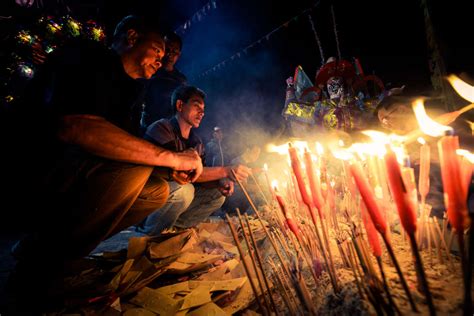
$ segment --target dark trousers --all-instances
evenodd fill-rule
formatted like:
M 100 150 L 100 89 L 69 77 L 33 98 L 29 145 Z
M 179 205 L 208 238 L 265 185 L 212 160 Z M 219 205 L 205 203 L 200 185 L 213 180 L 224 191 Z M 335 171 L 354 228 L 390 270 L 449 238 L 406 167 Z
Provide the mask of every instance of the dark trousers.
M 63 305 L 67 296 L 63 281 L 65 276 L 77 273 L 76 259 L 89 254 L 101 241 L 142 220 L 165 204 L 169 194 L 168 183 L 160 178 L 150 177 L 153 167 L 124 163 L 90 157 L 85 159 L 68 159 L 58 165 L 48 179 L 47 184 L 42 188 L 30 184 L 32 189 L 36 189 L 38 194 L 32 194 L 29 198 L 35 202 L 34 211 L 38 213 L 35 232 L 20 243 L 18 261 L 15 271 L 9 277 L 9 291 L 13 298 L 17 308 L 25 309 L 25 314 L 34 314 L 38 311 Z M 22 301 L 27 299 L 27 305 Z
M 169 195 L 169 190 L 167 182 L 160 178 L 150 177 L 153 167 L 112 161 L 103 159 L 91 158 L 70 163 L 58 169 L 49 177 L 46 203 L 41 208 L 45 212 L 37 231 L 37 249 L 27 249 L 25 255 L 31 258 L 28 254 L 45 256 L 61 260 L 75 259 L 88 254 L 103 240 L 132 225 L 139 223 L 150 214 L 164 205 Z

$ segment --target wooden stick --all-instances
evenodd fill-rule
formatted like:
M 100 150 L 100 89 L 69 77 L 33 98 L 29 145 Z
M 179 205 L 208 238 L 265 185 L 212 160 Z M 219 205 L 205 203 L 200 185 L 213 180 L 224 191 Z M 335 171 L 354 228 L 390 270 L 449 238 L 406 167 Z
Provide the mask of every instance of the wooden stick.
M 259 272 L 259 269 L 256 261 L 254 252 L 252 251 L 252 247 L 255 251 L 251 244 L 247 233 L 239 210 L 237 209 L 236 209 L 244 238 L 245 241 L 247 245 L 249 255 L 257 278 L 265 306 L 268 312 L 271 313 L 270 303 L 269 302 L 265 294 L 266 291 L 262 277 L 264 277 L 264 271 L 262 271 L 262 276 Z M 249 229 L 251 229 L 250 227 L 249 225 Z
M 286 292 L 287 291 L 288 292 L 288 296 L 289 296 L 292 303 L 292 305 L 299 307 L 301 305 L 297 303 L 297 299 L 296 297 L 291 290 L 292 286 L 290 286 L 290 282 L 288 278 L 286 277 L 290 277 L 292 276 L 287 276 L 283 268 L 281 269 L 281 273 L 280 271 L 275 264 L 272 258 L 270 256 L 268 260 L 272 268 L 276 273 L 277 277 L 280 279 L 284 286 Z M 300 308 L 297 309 L 300 310 Z
M 396 312 L 400 315 L 402 315 L 398 307 L 393 299 L 393 298 L 389 289 L 388 283 L 384 272 L 382 260 L 380 256 L 378 256 L 377 255 L 376 260 L 378 264 L 382 279 L 383 283 L 384 289 L 388 298 L 390 306 L 394 308 Z
M 325 249 L 321 235 L 317 226 L 317 223 L 314 217 L 313 213 L 311 213 L 311 206 L 307 205 L 311 214 L 312 214 L 313 224 L 314 230 L 316 234 L 317 240 L 319 244 L 321 252 L 326 265 L 328 274 L 329 274 L 334 291 L 337 293 L 339 292 L 339 288 L 336 279 L 335 275 L 333 275 L 334 270 L 332 261 L 329 260 L 329 256 L 326 253 Z
M 418 310 L 412 296 L 400 267 L 393 251 L 393 249 L 386 235 L 387 234 L 381 234 L 383 240 L 385 244 L 388 251 L 390 257 L 396 269 L 397 273 L 398 274 L 403 288 L 406 294 L 412 309 L 414 312 L 418 312 Z
M 272 273 L 273 278 L 273 282 L 279 287 L 279 293 L 285 303 L 286 307 L 287 307 L 290 314 L 292 315 L 296 315 L 296 311 L 294 308 L 293 304 L 292 304 L 284 286 L 277 272 Z
M 352 259 L 352 254 L 350 250 L 348 252 L 348 260 L 350 264 L 349 265 L 353 273 L 357 288 L 361 299 L 364 300 L 364 296 L 362 290 L 362 286 L 360 283 L 358 273 L 358 269 Z M 346 244 L 347 247 L 350 247 L 350 244 Z
M 426 223 L 426 232 L 427 236 L 428 250 L 430 262 L 431 266 L 433 266 L 432 246 L 432 243 L 430 231 L 430 225 L 429 218 L 428 216 Z
M 409 240 L 410 238 L 412 252 L 415 258 L 415 265 L 417 270 L 420 277 L 421 284 L 427 303 L 429 309 L 430 315 L 436 315 L 436 311 L 433 302 L 427 279 L 424 270 L 423 265 L 416 241 L 415 234 L 413 233 L 409 233 Z
M 466 254 L 466 250 L 464 236 L 464 231 L 458 231 L 457 234 L 459 246 L 459 250 L 461 254 L 461 263 L 463 275 L 464 285 L 464 302 L 463 315 L 472 315 L 472 306 L 471 279 L 472 277 L 471 272 L 472 267 L 468 266 L 468 258 Z
M 271 290 L 270 285 L 266 276 L 265 271 L 263 267 L 263 262 L 262 257 L 260 253 L 252 231 L 250 226 L 250 222 L 246 213 L 244 216 L 247 224 L 251 239 L 252 243 L 257 255 L 257 259 L 261 269 L 266 288 L 267 288 L 270 299 L 270 301 L 276 314 L 278 315 L 277 307 L 273 298 Z
M 450 252 L 446 243 L 444 235 L 441 230 L 439 226 L 438 221 L 436 217 L 434 217 L 435 227 L 439 235 L 441 242 L 441 243 L 445 249 L 449 264 L 450 263 L 450 268 L 454 269 L 454 265 L 452 261 Z
M 261 188 L 261 187 L 253 174 L 251 174 L 250 173 L 251 177 L 255 183 L 264 200 L 267 205 L 271 205 L 270 203 L 263 192 Z
M 453 228 L 451 228 L 448 241 L 448 248 L 451 253 L 452 248 L 452 244 L 454 239 L 455 231 L 455 229 Z
M 472 274 L 474 267 L 474 231 L 473 227 L 474 219 L 474 215 L 471 211 L 470 215 L 471 225 L 469 231 L 469 243 L 467 267 L 466 276 L 466 285 L 468 286 L 465 291 L 468 295 L 466 296 L 464 301 L 465 309 L 464 313 L 467 315 L 472 315 L 472 298 L 471 294 L 472 278 Z
M 433 227 L 435 226 L 434 219 L 434 215 L 431 219 L 430 217 L 430 226 L 429 224 L 430 233 L 434 242 L 436 249 L 436 253 L 438 258 L 438 262 L 442 264 L 444 261 L 442 255 L 441 242 L 441 238 L 438 238 L 437 235 L 436 229 Z
M 261 217 L 260 216 L 259 212 L 251 199 L 242 183 L 236 177 L 235 173 L 233 169 L 231 169 L 231 171 L 238 184 L 239 185 L 250 204 L 256 215 L 267 237 L 270 241 L 275 251 L 288 275 L 290 275 L 290 271 L 285 260 L 282 258 L 281 254 L 272 237 L 268 231 Z
M 245 255 L 243 250 L 238 239 L 238 236 L 235 228 L 234 227 L 228 214 L 226 214 L 226 218 L 236 245 L 238 249 L 242 262 L 243 265 L 249 280 L 251 286 L 258 304 L 261 311 L 266 314 L 267 313 L 262 304 L 258 294 L 257 288 L 252 278 L 250 271 L 250 269 L 245 261 Z

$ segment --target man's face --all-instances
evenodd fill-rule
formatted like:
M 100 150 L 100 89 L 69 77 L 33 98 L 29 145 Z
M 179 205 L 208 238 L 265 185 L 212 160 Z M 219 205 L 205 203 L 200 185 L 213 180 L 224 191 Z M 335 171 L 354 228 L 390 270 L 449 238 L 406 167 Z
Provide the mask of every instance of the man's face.
M 138 41 L 136 45 L 132 48 L 134 51 L 133 53 L 135 57 L 134 60 L 138 69 L 138 78 L 144 78 L 148 79 L 162 66 L 161 61 L 164 55 L 165 51 L 165 44 L 163 39 L 158 34 L 150 33 L 142 39 Z
M 186 103 L 182 103 L 177 107 L 179 114 L 183 120 L 194 128 L 198 128 L 200 124 L 204 115 L 204 110 L 205 106 L 204 101 L 202 97 L 198 95 L 193 95 Z
M 178 60 L 181 54 L 181 51 L 178 43 L 174 41 L 168 41 L 167 40 L 166 45 L 165 55 L 163 59 L 163 64 L 165 67 L 168 66 L 174 67 L 174 66 Z

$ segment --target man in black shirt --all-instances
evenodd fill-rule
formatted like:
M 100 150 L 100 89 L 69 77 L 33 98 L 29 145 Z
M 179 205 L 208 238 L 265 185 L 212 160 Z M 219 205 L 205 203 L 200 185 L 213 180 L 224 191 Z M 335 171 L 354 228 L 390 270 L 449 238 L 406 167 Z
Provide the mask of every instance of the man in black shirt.
M 174 90 L 178 87 L 186 84 L 187 80 L 186 76 L 177 69 L 175 65 L 180 57 L 182 49 L 182 39 L 175 33 L 171 33 L 166 35 L 165 39 L 166 43 L 166 48 L 165 55 L 163 58 L 163 65 L 147 83 L 147 92 L 145 98 L 144 107 L 141 124 L 144 131 L 149 125 L 158 120 L 164 118 L 171 118 L 173 115 L 173 106 L 171 103 L 171 96 Z
M 16 254 L 19 260 L 16 270 L 11 279 L 15 289 L 20 291 L 24 297 L 36 297 L 48 294 L 38 288 L 51 281 L 53 275 L 61 277 L 73 259 L 89 254 L 101 241 L 130 226 L 139 222 L 156 209 L 162 206 L 168 198 L 169 190 L 166 180 L 150 176 L 156 165 L 194 174 L 191 182 L 198 178 L 202 171 L 202 160 L 195 151 L 175 152 L 164 149 L 138 137 L 141 89 L 139 78 L 149 79 L 161 65 L 161 59 L 164 54 L 164 42 L 158 30 L 136 17 L 130 16 L 123 19 L 116 27 L 111 50 L 94 43 L 76 42 L 59 49 L 46 65 L 42 75 L 37 77 L 32 89 L 36 98 L 31 103 L 32 109 L 41 110 L 28 116 L 34 118 L 28 126 L 29 140 L 34 136 L 34 141 L 16 146 L 15 150 L 29 152 L 30 165 L 34 160 L 36 168 L 29 168 L 30 186 L 41 200 L 35 201 L 37 210 L 40 214 L 35 233 Z

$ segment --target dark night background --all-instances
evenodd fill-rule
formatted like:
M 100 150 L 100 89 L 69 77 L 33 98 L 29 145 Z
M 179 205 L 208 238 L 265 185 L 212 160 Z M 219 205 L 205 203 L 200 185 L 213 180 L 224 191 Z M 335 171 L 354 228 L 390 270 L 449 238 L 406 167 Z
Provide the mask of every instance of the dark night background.
M 268 0 L 258 1 L 243 0 L 239 1 L 215 0 L 216 8 L 207 11 L 200 20 L 196 19 L 182 36 L 184 44 L 182 54 L 177 66 L 188 78 L 190 83 L 203 89 L 208 94 L 206 115 L 201 128 L 201 133 L 204 138 L 208 137 L 211 127 L 218 124 L 234 132 L 256 126 L 270 136 L 280 132 L 283 124 L 280 112 L 284 103 L 285 79 L 293 74 L 296 66 L 301 65 L 312 81 L 321 63 L 321 56 L 307 15 L 311 14 L 321 41 L 326 59 L 337 54 L 330 7 L 334 6 L 342 58 L 358 57 L 366 74 L 374 73 L 380 77 L 387 87 L 406 85 L 406 94 L 429 94 L 432 89 L 430 81 L 429 59 L 424 20 L 420 2 L 411 0 L 391 1 L 313 1 L 305 0 L 276 2 Z M 200 0 L 156 1 L 140 0 L 122 2 L 109 0 L 94 1 L 42 0 L 44 12 L 54 13 L 63 11 L 66 4 L 71 11 L 71 15 L 81 20 L 93 18 L 105 26 L 107 35 L 111 33 L 116 23 L 126 14 L 139 14 L 155 18 L 172 30 L 177 29 L 210 1 Z M 467 79 L 474 77 L 474 50 L 471 38 L 473 27 L 469 19 L 466 2 L 458 1 L 441 2 L 428 0 L 434 31 L 449 73 L 467 74 Z M 35 4 L 31 8 L 20 11 L 11 4 L 4 15 L 19 19 L 34 10 Z M 292 21 L 265 39 L 265 35 L 310 7 L 314 9 Z M 203 73 L 225 60 L 226 64 L 203 75 Z M 229 59 L 237 52 L 241 53 L 239 58 Z M 256 44 L 244 52 L 243 49 L 252 43 Z
M 177 66 L 188 78 L 190 83 L 207 91 L 206 114 L 199 132 L 205 139 L 209 137 L 211 128 L 216 125 L 223 127 L 226 134 L 234 136 L 234 142 L 255 142 L 261 145 L 283 133 L 284 122 L 280 114 L 285 100 L 286 78 L 293 75 L 295 68 L 300 64 L 312 80 L 321 64 L 321 57 L 307 13 L 293 19 L 306 9 L 315 6 L 310 12 L 321 40 L 326 59 L 337 54 L 330 7 L 334 6 L 342 58 L 358 57 L 366 74 L 377 74 L 389 88 L 406 85 L 406 93 L 410 95 L 430 95 L 432 90 L 430 79 L 429 56 L 423 12 L 419 0 L 378 1 L 374 0 L 349 1 L 337 0 L 322 0 L 318 2 L 307 0 L 278 1 L 264 0 L 216 0 L 216 9 L 207 10 L 200 20 L 193 21 L 188 31 L 183 36 L 183 51 Z M 116 24 L 126 15 L 137 14 L 154 17 L 174 31 L 210 1 L 204 0 L 176 0 L 172 1 L 142 0 L 36 0 L 31 8 L 21 8 L 12 0 L 2 0 L 0 6 L 0 58 L 4 58 L 9 51 L 3 41 L 18 24 L 33 21 L 33 17 L 46 13 L 58 16 L 66 13 L 65 6 L 69 7 L 71 15 L 82 22 L 92 18 L 105 27 L 106 33 L 110 36 Z M 468 10 L 468 1 L 453 0 L 449 1 L 426 0 L 430 8 L 433 28 L 448 74 L 453 73 L 474 84 L 474 51 L 472 10 Z M 22 201 L 15 199 L 0 206 L 0 258 L 9 256 L 9 246 L 15 235 L 9 236 L 10 231 L 17 232 L 25 228 L 23 222 L 28 215 L 20 212 Z M 28 180 L 25 179 L 25 187 L 12 187 L 12 183 L 4 183 L 28 201 Z M 4 267 L 0 267 L 0 288 L 8 272 Z M 225 65 L 204 75 L 202 74 L 226 59 Z M 290 22 L 267 38 L 263 37 L 289 20 Z M 230 61 L 230 57 L 239 52 L 241 57 Z M 32 153 L 32 165 L 24 168 L 34 168 L 34 155 L 39 153 Z M 454 108 L 468 104 L 461 100 Z M 256 43 L 245 52 L 244 47 Z M 6 66 L 2 59 L 1 66 Z

